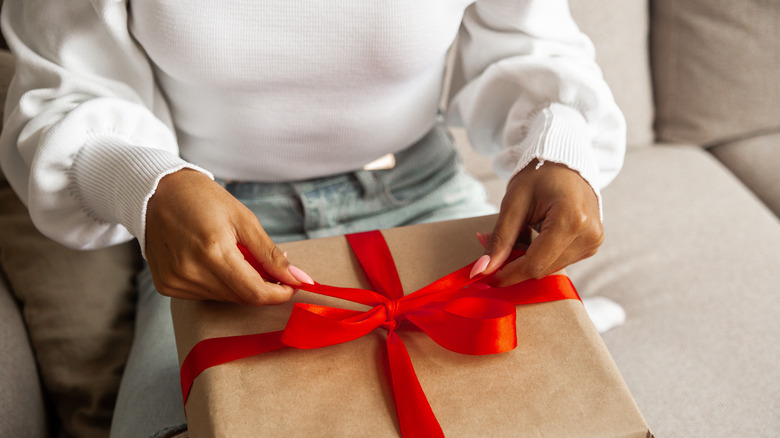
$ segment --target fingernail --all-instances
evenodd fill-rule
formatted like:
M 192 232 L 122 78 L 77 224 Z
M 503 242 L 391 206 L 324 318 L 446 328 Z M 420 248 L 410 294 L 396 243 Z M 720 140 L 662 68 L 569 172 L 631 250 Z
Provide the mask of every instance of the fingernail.
M 489 263 L 491 259 L 489 255 L 483 255 L 476 261 L 470 273 L 470 279 L 477 275 L 481 273 L 485 270 Z
M 288 272 L 297 280 L 302 283 L 307 284 L 314 284 L 314 283 L 311 277 L 299 268 L 292 265 L 288 266 Z
M 289 254 L 287 252 L 283 252 L 283 257 L 287 258 L 287 254 Z

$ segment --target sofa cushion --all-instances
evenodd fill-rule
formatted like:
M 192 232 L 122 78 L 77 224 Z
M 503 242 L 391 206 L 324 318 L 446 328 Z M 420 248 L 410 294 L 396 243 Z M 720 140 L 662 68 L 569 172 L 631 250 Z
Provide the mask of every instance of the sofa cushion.
M 3 105 L 0 105 L 0 128 L 2 127 L 2 123 L 7 92 L 8 87 L 13 75 L 15 62 L 12 54 L 6 50 L 0 49 L 0 101 Z
M 51 401 L 66 436 L 107 437 L 120 380 L 133 335 L 133 313 L 135 306 L 133 279 L 139 257 L 136 242 L 94 251 L 79 251 L 66 248 L 42 235 L 34 227 L 25 208 L 5 181 L 0 181 L 0 266 L 20 304 L 47 397 Z
M 780 132 L 727 143 L 711 148 L 710 151 L 719 159 L 773 211 L 776 215 L 780 217 Z
M 0 437 L 24 437 L 42 438 L 48 436 L 46 424 L 46 415 L 42 392 L 32 351 L 24 324 L 17 306 L 7 287 L 6 282 L 0 276 L 0 353 L 0 411 L 2 415 L 0 422 Z
M 596 7 L 592 0 L 570 0 L 571 12 L 580 29 L 590 37 L 596 49 L 596 58 L 612 91 L 619 106 L 625 115 L 627 124 L 627 140 L 630 147 L 643 146 L 654 140 L 652 125 L 654 118 L 649 60 L 648 28 L 649 22 L 648 0 L 601 0 Z
M 656 130 L 660 141 L 713 145 L 736 138 L 743 138 L 757 132 L 780 128 L 780 82 L 777 78 L 780 70 L 780 2 L 763 0 L 654 0 L 652 9 L 651 52 L 657 116 Z
M 625 307 L 627 323 L 602 335 L 647 421 L 657 437 L 718 436 L 771 436 L 780 426 L 777 413 L 780 408 L 780 368 L 777 363 L 780 352 L 776 337 L 780 330 L 780 294 L 776 288 L 780 280 L 777 265 L 780 255 L 780 220 L 710 154 L 698 148 L 669 146 L 629 150 L 624 170 L 604 192 L 606 242 L 597 255 L 566 269 L 583 296 L 605 295 Z

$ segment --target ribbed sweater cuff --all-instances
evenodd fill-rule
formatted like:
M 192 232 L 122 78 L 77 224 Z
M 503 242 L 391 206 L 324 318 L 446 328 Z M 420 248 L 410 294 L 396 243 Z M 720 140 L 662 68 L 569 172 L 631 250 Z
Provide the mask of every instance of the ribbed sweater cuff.
M 122 224 L 138 240 L 145 258 L 145 236 L 147 203 L 154 193 L 160 180 L 165 176 L 184 168 L 188 168 L 200 171 L 213 178 L 211 173 L 182 159 L 171 152 L 143 147 L 130 145 L 119 137 L 102 136 L 94 139 L 80 150 L 70 170 L 72 189 L 86 211 L 97 220 Z
M 540 167 L 546 161 L 563 164 L 579 173 L 582 178 L 590 185 L 597 197 L 602 221 L 603 215 L 601 195 L 597 183 L 599 168 L 592 146 L 592 137 L 585 119 L 579 111 L 562 104 L 554 103 L 539 111 L 532 117 L 528 124 L 528 132 L 522 143 L 516 147 L 517 164 L 513 172 L 512 177 L 523 169 L 534 159 L 538 159 Z

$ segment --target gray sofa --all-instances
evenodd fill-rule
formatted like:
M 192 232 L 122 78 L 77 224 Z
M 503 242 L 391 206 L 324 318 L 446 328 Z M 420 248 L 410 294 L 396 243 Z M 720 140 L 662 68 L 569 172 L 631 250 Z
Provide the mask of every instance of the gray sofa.
M 628 321 L 602 335 L 653 432 L 659 437 L 778 436 L 780 421 L 780 167 L 780 2 L 764 0 L 651 0 L 571 0 L 572 11 L 581 28 L 594 40 L 599 61 L 628 122 L 628 151 L 623 171 L 603 193 L 606 241 L 597 255 L 567 269 L 583 296 L 605 295 L 625 307 Z M 31 347 L 20 310 L 25 300 L 12 298 L 8 285 L 0 290 L 0 436 L 40 436 L 46 432 L 47 416 L 34 356 L 42 368 L 41 355 Z M 492 172 L 489 161 L 470 153 L 464 132 L 456 131 L 469 170 L 484 181 L 494 202 L 500 199 L 504 186 Z M 0 245 L 0 265 L 7 271 L 15 255 Z
M 597 255 L 566 269 L 583 297 L 603 295 L 621 304 L 627 312 L 626 323 L 602 335 L 650 427 L 657 437 L 771 437 L 780 436 L 780 201 L 780 2 L 755 0 L 732 2 L 725 0 L 600 0 L 569 0 L 575 20 L 594 42 L 600 64 L 628 123 L 628 150 L 623 171 L 603 192 L 606 241 Z M 457 132 L 468 168 L 485 182 L 495 203 L 502 198 L 503 184 L 490 170 L 490 163 L 470 153 L 464 132 Z

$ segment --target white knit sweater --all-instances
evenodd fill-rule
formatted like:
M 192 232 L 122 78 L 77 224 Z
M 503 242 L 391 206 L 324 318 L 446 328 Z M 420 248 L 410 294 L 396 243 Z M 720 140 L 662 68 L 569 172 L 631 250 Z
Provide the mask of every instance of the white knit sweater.
M 27 205 L 35 225 L 48 236 L 75 248 L 105 247 L 137 236 L 143 245 L 146 205 L 161 177 L 187 166 L 228 179 L 260 181 L 300 180 L 354 170 L 379 157 L 411 145 L 434 125 L 440 99 L 446 52 L 459 33 L 456 73 L 459 85 L 448 112 L 450 122 L 464 125 L 476 150 L 495 157 L 495 167 L 503 176 L 510 176 L 535 158 L 563 163 L 576 170 L 598 191 L 614 177 L 623 162 L 625 128 L 623 118 L 597 68 L 591 43 L 575 26 L 564 0 L 448 0 L 338 1 L 178 0 L 5 0 L 1 27 L 17 59 L 17 71 L 7 100 L 5 127 L 0 138 L 0 161 L 6 177 Z

